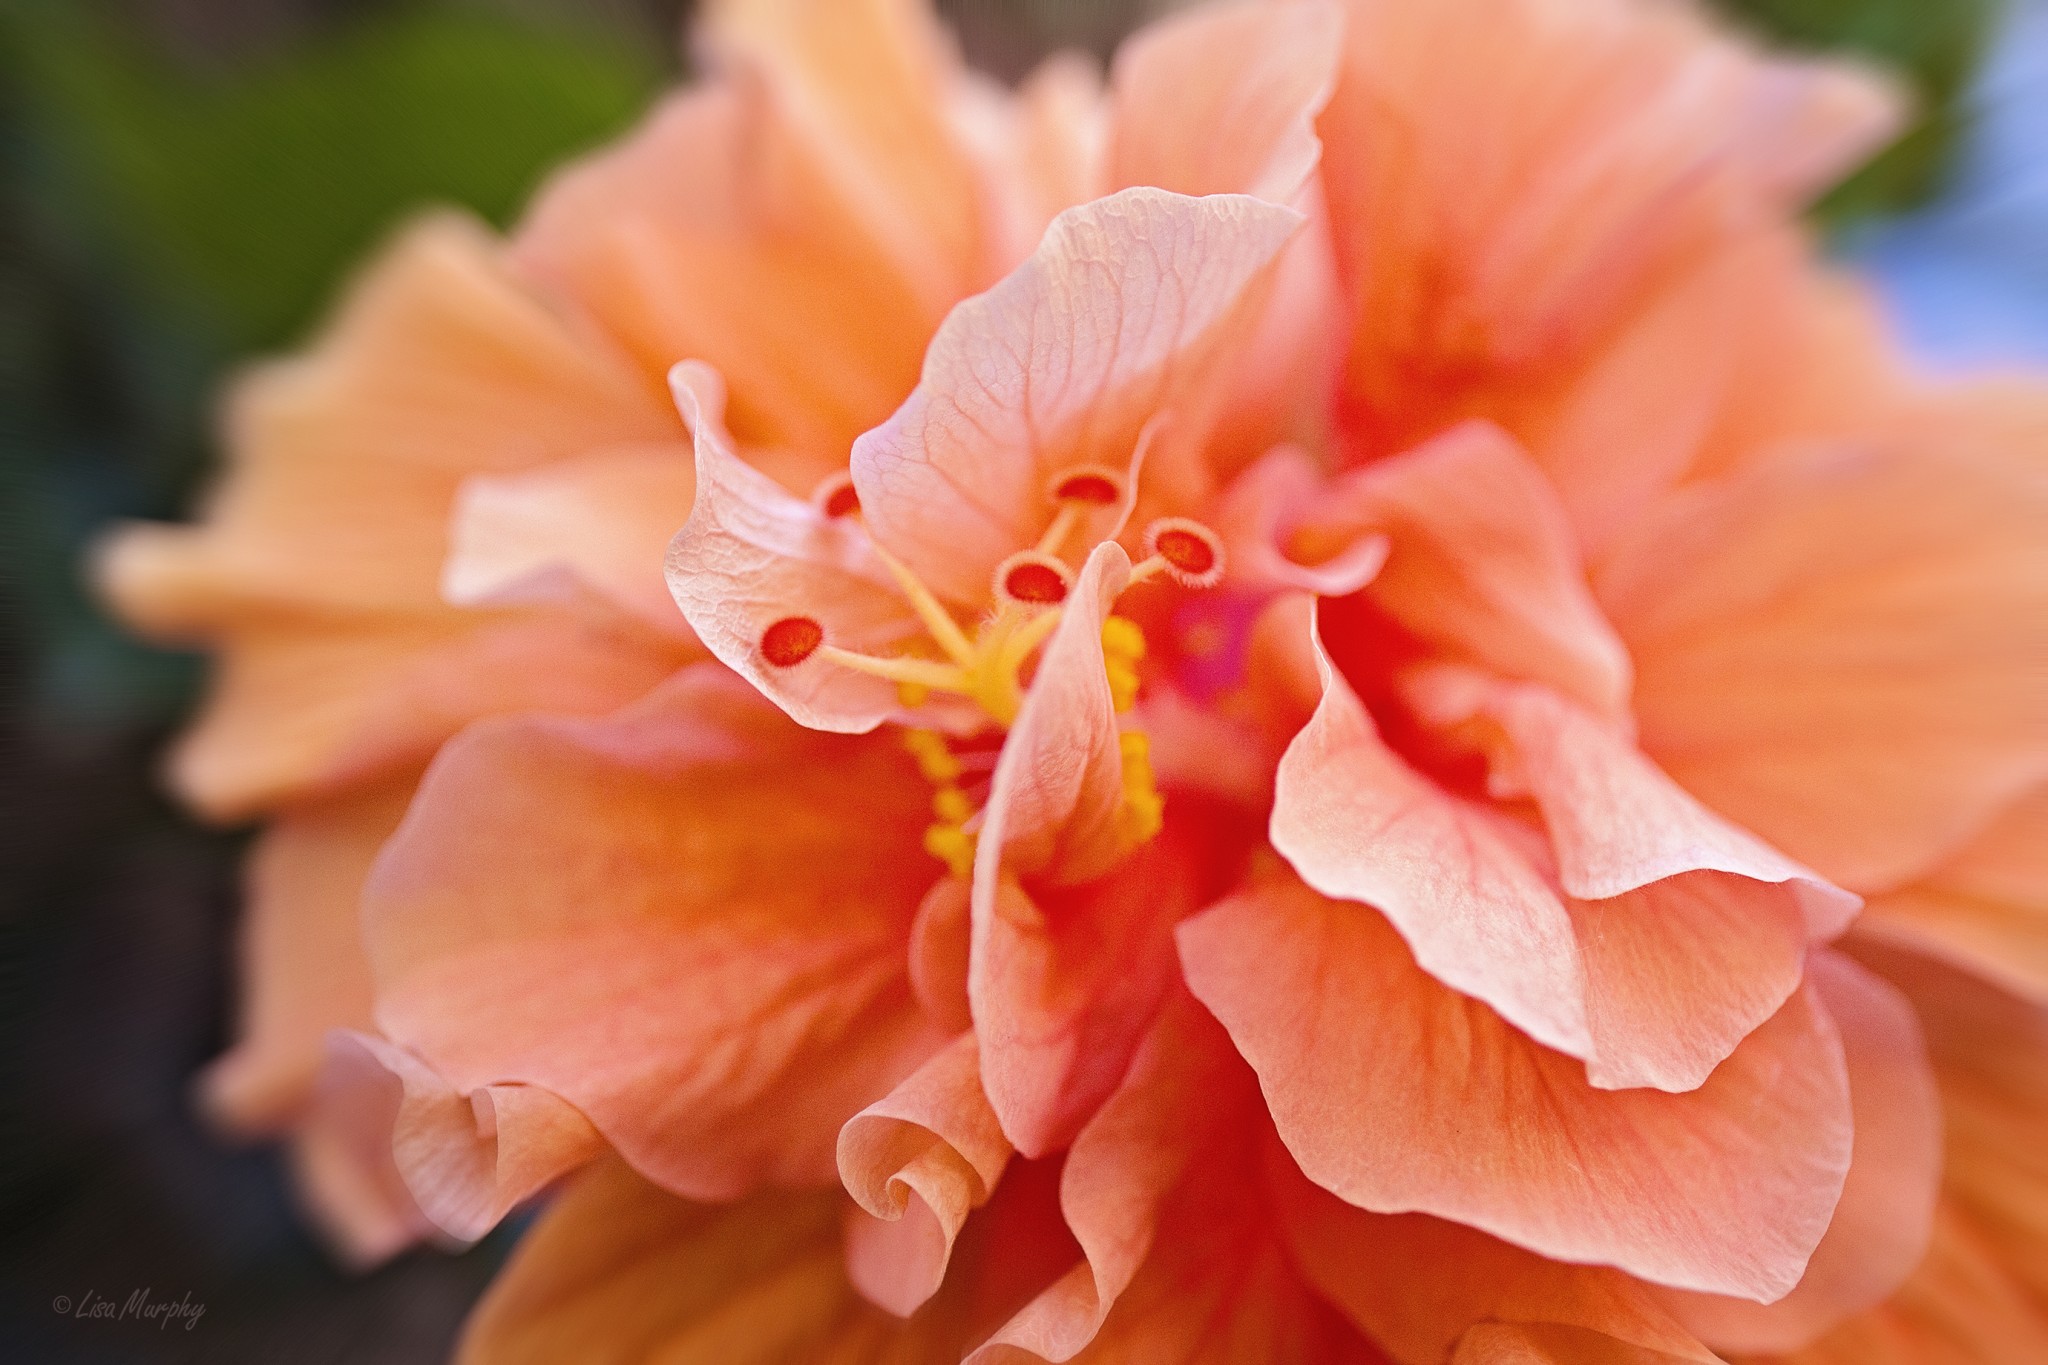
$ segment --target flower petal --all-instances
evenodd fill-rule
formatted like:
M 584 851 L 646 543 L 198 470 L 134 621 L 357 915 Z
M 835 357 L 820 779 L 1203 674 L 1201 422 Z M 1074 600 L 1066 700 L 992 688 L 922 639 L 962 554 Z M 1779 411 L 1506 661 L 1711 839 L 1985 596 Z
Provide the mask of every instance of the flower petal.
M 242 995 L 236 1045 L 204 1072 L 200 1088 L 209 1120 L 238 1136 L 268 1135 L 287 1127 L 307 1104 L 325 1057 L 329 1029 L 370 1027 L 373 986 L 359 937 L 361 891 L 373 860 L 402 817 L 414 783 L 410 775 L 329 801 L 296 807 L 272 823 L 257 842 L 248 864 L 246 900 L 238 943 Z
M 1824 951 L 1816 955 L 1812 977 L 1843 1037 L 1854 1117 L 1855 1149 L 1840 1204 L 1797 1289 L 1772 1305 L 1666 1290 L 1665 1302 L 1700 1338 L 1729 1353 L 1782 1352 L 1804 1347 L 1842 1319 L 1882 1304 L 1908 1277 L 1926 1254 L 1942 1178 L 1941 1100 L 1912 1006 L 1901 994 L 1845 957 Z
M 1603 715 L 1625 712 L 1632 678 L 1628 654 L 1592 598 L 1568 523 L 1547 481 L 1510 437 L 1490 424 L 1471 421 L 1405 454 L 1375 463 L 1340 480 L 1311 531 L 1334 544 L 1369 532 L 1389 537 L 1393 555 L 1366 589 L 1371 602 L 1447 654 L 1507 676 L 1550 683 Z
M 1383 567 L 1392 545 L 1383 534 L 1357 534 L 1333 553 L 1309 564 L 1288 554 L 1292 539 L 1310 512 L 1325 510 L 1332 492 L 1312 457 L 1298 446 L 1279 446 L 1243 471 L 1225 488 L 1214 525 L 1228 547 L 1232 587 L 1267 591 L 1294 590 L 1341 598 L 1364 587 Z
M 1986 450 L 1961 422 L 1940 454 L 1910 436 L 1895 446 L 1782 461 L 1669 500 L 1616 547 L 1597 575 L 1599 593 L 1636 659 L 1642 748 L 1688 792 L 1834 880 L 1857 890 L 1881 890 L 1930 870 L 2048 772 L 2048 690 L 2038 684 L 2048 610 L 2048 480 L 2009 449 Z
M 562 1175 L 602 1153 L 604 1144 L 586 1117 L 554 1093 L 526 1084 L 492 1084 L 459 1091 L 411 1052 L 367 1033 L 335 1033 L 314 1127 L 329 1113 L 341 1124 L 375 1113 L 390 1119 L 379 1135 L 389 1143 L 395 1165 L 422 1214 L 451 1237 L 466 1243 L 480 1238 L 512 1209 Z M 378 1155 L 366 1153 L 359 1159 L 365 1169 L 374 1168 Z
M 1496 688 L 1486 706 L 1514 745 L 1512 781 L 1533 796 L 1544 818 L 1586 965 L 1593 1051 L 1587 1062 L 1591 1081 L 1604 1089 L 1650 1084 L 1668 1090 L 1693 1089 L 1752 1030 L 1776 1012 L 1802 981 L 1808 942 L 1838 936 L 1861 903 L 1704 809 L 1609 728 L 1544 687 Z
M 571 606 L 588 596 L 661 632 L 692 638 L 662 578 L 661 567 L 668 543 L 687 518 L 694 500 L 694 460 L 680 444 L 606 451 L 518 475 L 471 477 L 458 490 L 441 582 L 444 599 L 461 606 L 480 606 L 566 600 Z
M 855 442 L 851 466 L 865 516 L 880 541 L 940 594 L 963 604 L 982 604 L 995 566 L 1009 553 L 1036 543 L 1054 513 L 1047 487 L 1057 472 L 1075 465 L 1130 466 L 1144 426 L 1161 412 L 1174 415 L 1146 462 L 1147 483 L 1159 498 L 1185 497 L 1199 475 L 1188 464 L 1207 429 L 1219 362 L 1246 309 L 1241 307 L 1303 220 L 1291 209 L 1223 194 L 1197 200 L 1141 187 L 1068 211 L 1056 219 L 1035 255 L 991 290 L 956 307 L 932 342 L 918 387 L 892 418 Z
M 1289 1246 L 1307 1279 L 1400 1362 L 1433 1365 L 1451 1358 L 1482 1324 L 1579 1330 L 1665 1358 L 1712 1363 L 1720 1360 L 1660 1307 L 1651 1290 L 1610 1267 L 1566 1264 L 1546 1259 L 1465 1226 L 1417 1214 L 1377 1215 L 1351 1206 L 1305 1179 L 1283 1153 L 1270 1159 L 1277 1211 Z
M 1564 5 L 1451 0 L 1421 6 L 1392 0 L 1351 0 L 1338 88 L 1321 120 L 1327 186 L 1354 317 L 1346 386 L 1349 405 L 1363 424 L 1385 426 L 1422 407 L 1441 415 L 1474 380 L 1571 364 L 1595 342 L 1615 315 L 1677 259 L 1778 216 L 1880 142 L 1896 124 L 1891 92 L 1862 72 L 1838 65 L 1767 60 L 1712 33 L 1690 9 L 1606 0 Z
M 636 706 L 602 722 L 513 717 L 477 726 L 444 750 L 366 891 L 365 934 L 378 987 L 377 1020 L 388 1037 L 416 1053 L 460 1091 L 519 1082 L 552 1091 L 582 1111 L 624 1157 L 658 1183 L 696 1197 L 733 1197 L 763 1180 L 830 1180 L 837 1129 L 943 1042 L 911 1001 L 903 960 L 909 924 L 932 868 L 917 845 L 928 794 L 908 758 L 884 742 L 819 736 L 792 725 L 729 674 L 710 664 L 686 671 Z
M 838 1136 L 838 1166 L 847 1190 L 865 1213 L 849 1224 L 847 1256 L 851 1281 L 873 1304 L 907 1317 L 939 1290 L 956 1239 L 971 1210 L 987 1202 L 1013 1152 L 981 1088 L 978 1043 L 970 1031 L 958 1037 L 888 1095 L 849 1120 Z
M 853 518 L 836 518 L 790 494 L 734 455 L 714 410 L 715 375 L 703 366 L 686 364 L 676 367 L 675 395 L 696 435 L 696 500 L 667 555 L 667 582 L 684 616 L 708 649 L 801 724 L 824 731 L 867 732 L 902 711 L 895 683 L 813 658 L 780 667 L 765 656 L 762 644 L 770 627 L 789 618 L 809 619 L 821 626 L 825 642 L 866 652 L 884 648 L 917 630 L 917 619 Z
M 190 800 L 217 818 L 240 818 L 279 801 L 424 761 L 442 740 L 476 715 L 529 706 L 575 711 L 618 706 L 682 660 L 672 642 L 632 640 L 542 615 L 457 611 L 440 601 L 439 579 L 456 487 L 472 473 L 509 473 L 613 445 L 675 439 L 676 423 L 652 389 L 601 344 L 557 316 L 505 271 L 496 242 L 466 218 L 429 217 L 405 232 L 369 270 L 308 358 L 260 370 L 233 392 L 227 420 L 231 470 L 201 527 L 137 527 L 111 541 L 96 565 L 101 587 L 121 614 L 154 635 L 215 643 L 226 656 L 204 715 L 177 752 L 174 779 Z
M 1290 744 L 1279 765 L 1269 839 L 1306 882 L 1326 895 L 1371 905 L 1397 928 L 1424 969 L 1453 989 L 1478 997 L 1539 1042 L 1580 1057 L 1592 1054 L 1593 1041 L 1586 1013 L 1586 970 L 1566 907 L 1516 844 L 1516 831 L 1485 807 L 1454 797 L 1412 769 L 1382 742 L 1364 706 L 1318 645 L 1316 660 L 1325 692 L 1313 717 Z
M 1329 901 L 1295 882 L 1256 887 L 1181 925 L 1178 938 L 1189 985 L 1218 1016 L 1256 1070 L 1283 1140 L 1310 1178 L 1355 1205 L 1380 1212 L 1422 1211 L 1468 1224 L 1556 1259 L 1609 1263 L 1658 1282 L 1765 1300 L 1794 1287 L 1837 1202 L 1850 1155 L 1849 1102 L 1838 1037 L 1819 1002 L 1804 990 L 1742 1044 L 1701 1088 L 1684 1094 L 1593 1089 L 1577 1063 L 1518 1034 L 1485 1006 L 1448 990 L 1422 971 L 1385 919 L 1362 907 Z
M 1920 881 L 1873 899 L 1859 924 L 1860 931 L 1943 957 L 2037 1001 L 2048 1004 L 2048 786 L 2018 801 L 1961 851 Z
M 1319 2 L 1271 4 L 1238 2 L 1203 5 L 1145 27 L 1119 49 L 1112 75 L 1110 182 L 1115 187 L 1147 185 L 1187 195 L 1242 193 L 1277 203 L 1293 203 L 1314 170 L 1322 148 L 1312 125 L 1333 89 L 1343 18 L 1335 5 Z

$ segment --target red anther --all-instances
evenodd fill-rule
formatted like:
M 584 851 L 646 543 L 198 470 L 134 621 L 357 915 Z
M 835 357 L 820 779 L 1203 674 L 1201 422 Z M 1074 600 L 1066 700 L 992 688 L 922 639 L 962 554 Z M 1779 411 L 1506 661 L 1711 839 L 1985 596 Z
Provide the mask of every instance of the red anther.
M 1153 523 L 1147 530 L 1145 540 L 1148 552 L 1163 561 L 1170 576 L 1186 587 L 1211 587 L 1222 578 L 1224 558 L 1221 541 L 1212 530 L 1200 523 L 1182 518 L 1167 518 Z
M 1022 605 L 1037 607 L 1056 605 L 1064 601 L 1071 587 L 1072 572 L 1064 563 L 1052 556 L 1033 551 L 1024 551 L 1006 558 L 998 567 L 995 576 L 996 595 L 1001 599 Z
M 1087 465 L 1071 469 L 1056 476 L 1052 486 L 1052 496 L 1056 502 L 1071 502 L 1105 507 L 1114 505 L 1122 499 L 1124 492 L 1124 480 L 1121 474 L 1106 467 Z
M 824 479 L 812 493 L 813 504 L 828 518 L 841 518 L 860 511 L 860 503 L 858 494 L 849 474 L 843 472 Z
M 809 657 L 824 643 L 823 625 L 811 618 L 798 616 L 780 619 L 769 626 L 762 635 L 760 647 L 763 656 L 770 665 L 780 668 L 794 667 Z

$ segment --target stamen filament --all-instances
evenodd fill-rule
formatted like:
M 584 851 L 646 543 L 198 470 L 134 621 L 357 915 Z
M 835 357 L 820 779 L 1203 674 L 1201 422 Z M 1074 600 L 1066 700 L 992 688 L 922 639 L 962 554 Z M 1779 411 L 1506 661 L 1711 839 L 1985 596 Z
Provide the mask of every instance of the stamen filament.
M 1055 631 L 1063 615 L 1063 609 L 1053 609 L 1038 614 L 1025 621 L 1004 643 L 997 660 L 997 668 L 1013 676 L 1030 654 Z
M 956 621 L 936 597 L 909 568 L 884 548 L 870 534 L 869 543 L 887 568 L 936 643 L 962 668 L 973 667 L 976 652 Z
M 954 664 L 915 658 L 881 658 L 826 644 L 815 650 L 819 656 L 844 667 L 900 683 L 955 693 L 971 693 L 971 678 L 966 670 Z
M 1128 582 L 1134 585 L 1166 572 L 1170 567 L 1169 562 L 1162 555 L 1154 555 L 1133 566 L 1129 575 Z
M 1084 509 L 1083 505 L 1075 502 L 1068 502 L 1061 506 L 1035 548 L 1042 554 L 1058 554 L 1077 523 Z

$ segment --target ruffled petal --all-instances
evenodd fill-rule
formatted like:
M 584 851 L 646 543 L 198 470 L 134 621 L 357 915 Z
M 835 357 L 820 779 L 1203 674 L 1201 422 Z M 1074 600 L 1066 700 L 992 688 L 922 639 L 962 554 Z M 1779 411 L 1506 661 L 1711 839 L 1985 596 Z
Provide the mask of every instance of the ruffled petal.
M 135 528 L 104 547 L 96 567 L 101 586 L 121 615 L 154 635 L 214 643 L 225 655 L 204 715 L 177 751 L 173 776 L 185 795 L 210 815 L 235 819 L 308 791 L 423 762 L 438 743 L 477 715 L 532 705 L 571 711 L 615 707 L 679 662 L 671 645 L 524 614 L 459 612 L 440 601 L 439 580 L 457 486 L 472 473 L 508 473 L 620 444 L 674 440 L 679 431 L 656 392 L 600 342 L 554 314 L 505 271 L 496 242 L 468 220 L 440 215 L 408 229 L 362 278 L 310 356 L 260 370 L 234 391 L 226 423 L 231 470 L 198 528 Z
M 1825 951 L 1816 955 L 1811 976 L 1842 1036 L 1849 1077 L 1855 1136 L 1853 1158 L 1839 1206 L 1797 1289 L 1771 1305 L 1666 1290 L 1665 1301 L 1679 1319 L 1719 1351 L 1734 1353 L 1782 1352 L 1805 1346 L 1842 1320 L 1883 1303 L 1907 1278 L 1926 1255 L 1942 1177 L 1941 1101 L 1917 1021 L 1905 997 L 1850 959 Z
M 1149 497 L 1187 500 L 1202 482 L 1195 458 L 1220 391 L 1217 369 L 1256 285 L 1304 219 L 1293 210 L 1234 195 L 1193 199 L 1141 187 L 1066 212 L 1057 219 L 1034 256 L 991 290 L 956 307 L 932 342 L 918 387 L 893 417 L 855 443 L 851 467 L 865 517 L 880 541 L 941 595 L 971 606 L 985 602 L 994 568 L 1006 555 L 1036 543 L 1055 513 L 1050 486 L 1060 471 L 1082 465 L 1128 468 L 1139 450 L 1141 432 L 1159 413 L 1170 415 L 1144 465 Z
M 909 759 L 884 742 L 819 736 L 794 726 L 724 670 L 704 664 L 611 719 L 510 718 L 478 725 L 445 750 L 373 876 L 366 897 L 365 934 L 378 987 L 378 1024 L 461 1091 L 517 1083 L 552 1091 L 584 1113 L 620 1154 L 658 1183 L 696 1197 L 731 1198 L 763 1180 L 831 1180 L 837 1129 L 944 1042 L 911 1000 L 903 955 L 910 922 L 933 866 L 918 846 L 928 794 Z
M 1468 1224 L 1557 1259 L 1611 1264 L 1658 1282 L 1765 1300 L 1782 1296 L 1795 1286 L 1839 1198 L 1851 1151 L 1849 1099 L 1840 1043 L 1822 1005 L 1805 989 L 1739 1047 L 1699 1089 L 1684 1094 L 1593 1089 L 1576 1061 L 1531 1042 L 1485 1006 L 1447 989 L 1421 970 L 1387 921 L 1364 907 L 1332 902 L 1291 880 L 1253 888 L 1180 926 L 1181 958 L 1194 993 L 1217 1014 L 1256 1070 L 1283 1140 L 1309 1177 L 1354 1205 L 1380 1212 L 1422 1211 Z
M 1454 797 L 1412 769 L 1383 742 L 1355 692 L 1318 647 L 1316 661 L 1325 691 L 1313 717 L 1290 744 L 1279 765 L 1270 830 L 1272 844 L 1310 886 L 1328 896 L 1371 905 L 1398 929 L 1423 969 L 1453 989 L 1475 996 L 1539 1042 L 1580 1057 L 1592 1055 L 1585 962 L 1565 905 L 1532 864 L 1520 828 L 1484 806 Z
M 247 888 L 238 946 L 242 995 L 236 1045 L 203 1073 L 200 1093 L 210 1121 L 239 1136 L 270 1135 L 293 1123 L 307 1103 L 325 1057 L 328 1031 L 371 1026 L 372 983 L 360 940 L 360 892 L 378 850 L 396 828 L 413 790 L 410 773 L 398 780 L 324 802 L 295 808 L 272 823 L 256 843 L 246 870 Z
M 848 1274 L 854 1284 L 873 1304 L 907 1317 L 940 1289 L 955 1241 L 970 1212 L 988 1200 L 1013 1152 L 981 1088 L 978 1043 L 971 1032 L 962 1034 L 888 1095 L 849 1120 L 838 1136 L 838 1164 L 843 1183 L 865 1214 L 853 1216 L 847 1235 Z
M 2016 802 L 1973 841 L 1926 878 L 1873 899 L 1859 924 L 1862 931 L 1943 957 L 2044 1004 L 2048 1004 L 2048 786 Z
M 442 569 L 442 596 L 455 605 L 478 606 L 560 603 L 574 607 L 588 600 L 624 613 L 656 631 L 692 638 L 662 578 L 666 547 L 689 515 L 695 491 L 694 463 L 687 447 L 665 445 L 603 452 L 518 475 L 472 477 L 459 488 L 452 519 L 449 557 Z
M 1495 689 L 1485 708 L 1514 745 L 1508 770 L 1494 773 L 1534 798 L 1544 820 L 1586 964 L 1592 1049 L 1588 1069 L 1591 1082 L 1606 1089 L 1649 1084 L 1668 1090 L 1693 1089 L 1748 1033 L 1776 1012 L 1801 982 L 1809 941 L 1832 938 L 1845 928 L 1861 903 L 1707 811 L 1610 729 L 1546 688 L 1523 686 Z
M 1392 556 L 1367 589 L 1369 601 L 1450 658 L 1470 662 L 1508 677 L 1549 683 L 1601 714 L 1625 713 L 1631 684 L 1629 655 L 1592 598 L 1568 523 L 1548 482 L 1511 438 L 1493 425 L 1472 421 L 1412 451 L 1346 475 L 1324 501 L 1318 517 L 1296 535 L 1325 544 L 1342 544 L 1363 534 L 1385 535 L 1391 542 Z
M 1895 128 L 1896 102 L 1888 88 L 1857 69 L 1828 64 L 1769 60 L 1713 34 L 1690 9 L 1607 0 L 1567 5 L 1503 5 L 1477 0 L 1415 5 L 1392 0 L 1352 0 L 1337 91 L 1320 121 L 1333 219 L 1354 318 L 1345 388 L 1349 406 L 1366 436 L 1419 411 L 1455 411 L 1461 392 L 1502 373 L 1550 371 L 1577 361 L 1623 308 L 1685 256 L 1780 216 Z
M 334 1125 L 388 1145 L 393 1163 L 417 1207 L 433 1225 L 461 1243 L 479 1239 L 517 1205 L 602 1152 L 604 1143 L 588 1120 L 571 1105 L 544 1088 L 522 1084 L 493 1084 L 458 1090 L 414 1054 L 372 1034 L 337 1032 L 333 1037 L 311 1132 Z M 380 1166 L 383 1153 L 365 1149 L 354 1154 L 356 1169 L 369 1174 Z M 358 1126 L 372 1114 L 380 1119 L 374 1127 Z
M 1332 93 L 1343 18 L 1336 5 L 1322 2 L 1269 4 L 1239 2 L 1204 5 L 1146 27 L 1119 49 L 1113 71 L 1109 176 L 1112 187 L 1147 185 L 1187 195 L 1242 193 L 1277 203 L 1293 203 L 1314 170 L 1322 148 L 1313 121 Z
M 796 497 L 736 457 L 720 425 L 718 377 L 702 365 L 681 364 L 674 375 L 675 395 L 696 435 L 696 501 L 667 554 L 667 583 L 685 618 L 708 649 L 799 722 L 816 729 L 860 734 L 903 712 L 894 683 L 810 656 L 776 662 L 765 647 L 772 627 L 791 619 L 815 623 L 819 642 L 866 652 L 885 649 L 918 629 L 917 619 L 858 524 Z
M 1941 451 L 1914 437 L 1886 447 L 1789 459 L 1667 501 L 1617 546 L 1597 575 L 1599 593 L 1638 663 L 1637 709 L 1643 749 L 1689 792 L 1827 876 L 1855 890 L 1882 890 L 1930 870 L 2048 772 L 2048 689 L 2039 684 L 2048 615 L 2048 478 L 2015 458 L 2016 447 L 1986 451 L 1962 425 Z
M 1403 1365 L 1436 1365 L 1478 1345 L 1473 1336 L 1488 1324 L 1534 1330 L 1539 1336 L 1561 1328 L 1662 1359 L 1691 1360 L 1707 1365 L 1720 1360 L 1659 1305 L 1651 1290 L 1613 1268 L 1565 1264 L 1538 1256 L 1468 1227 L 1417 1214 L 1383 1215 L 1354 1208 L 1305 1179 L 1283 1153 L 1269 1159 L 1278 1219 L 1305 1278 Z

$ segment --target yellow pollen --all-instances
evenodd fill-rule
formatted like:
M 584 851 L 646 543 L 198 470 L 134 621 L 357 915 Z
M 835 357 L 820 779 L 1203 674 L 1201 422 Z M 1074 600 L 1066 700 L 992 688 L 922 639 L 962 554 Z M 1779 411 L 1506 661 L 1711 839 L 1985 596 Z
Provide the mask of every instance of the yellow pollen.
M 964 824 L 974 813 L 974 808 L 968 797 L 958 787 L 945 786 L 937 789 L 934 794 L 932 806 L 934 814 L 940 822 L 958 825 Z
M 951 875 L 962 880 L 970 879 L 972 873 L 975 848 L 975 837 L 956 824 L 940 822 L 927 827 L 923 840 L 923 847 L 931 855 L 946 864 Z
M 902 741 L 907 751 L 913 756 L 923 776 L 936 785 L 946 785 L 955 782 L 963 770 L 963 765 L 951 751 L 944 736 L 937 731 L 920 728 L 905 730 Z
M 1163 798 L 1157 791 L 1149 754 L 1149 739 L 1143 732 L 1127 731 L 1118 736 L 1122 770 L 1122 803 L 1118 815 L 1121 841 L 1126 848 L 1136 847 L 1156 836 L 1163 826 Z
M 1137 662 L 1144 657 L 1146 645 L 1142 630 L 1128 618 L 1112 616 L 1105 620 L 1101 634 L 1106 673 L 1114 708 L 1119 713 L 1128 712 L 1135 706 L 1141 685 Z

